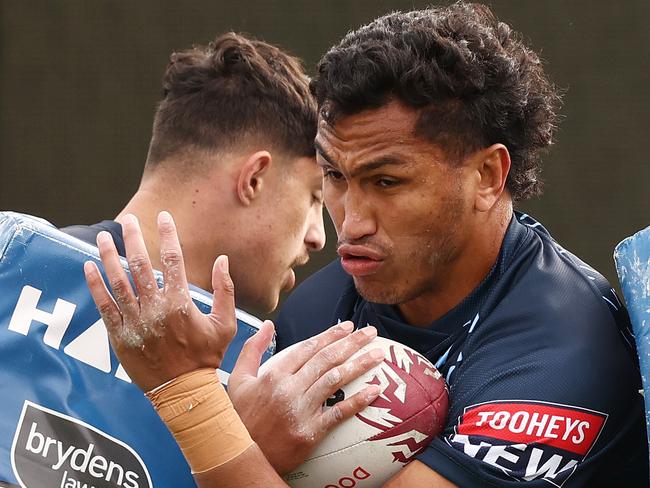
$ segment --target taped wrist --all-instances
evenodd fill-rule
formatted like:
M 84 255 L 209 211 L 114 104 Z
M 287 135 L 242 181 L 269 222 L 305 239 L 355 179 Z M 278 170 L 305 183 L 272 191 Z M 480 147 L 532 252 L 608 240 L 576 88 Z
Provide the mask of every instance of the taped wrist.
M 214 369 L 207 368 L 184 374 L 145 394 L 173 435 L 181 449 L 193 473 L 201 473 L 222 465 L 237 457 L 252 445 L 253 441 L 234 408 Z

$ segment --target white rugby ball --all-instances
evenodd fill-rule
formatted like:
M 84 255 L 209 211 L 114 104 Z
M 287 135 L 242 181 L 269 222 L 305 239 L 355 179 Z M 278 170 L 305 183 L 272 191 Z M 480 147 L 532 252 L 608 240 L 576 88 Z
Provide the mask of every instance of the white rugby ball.
M 386 352 L 385 360 L 379 365 L 343 387 L 328 403 L 340 401 L 373 384 L 380 385 L 381 394 L 372 404 L 355 416 L 345 421 L 333 430 L 302 465 L 284 477 L 293 488 L 364 488 L 379 487 L 394 475 L 428 445 L 443 429 L 448 407 L 448 393 L 444 379 L 433 365 L 420 354 L 408 347 L 388 339 L 378 337 L 356 353 L 353 357 L 374 348 L 381 348 Z

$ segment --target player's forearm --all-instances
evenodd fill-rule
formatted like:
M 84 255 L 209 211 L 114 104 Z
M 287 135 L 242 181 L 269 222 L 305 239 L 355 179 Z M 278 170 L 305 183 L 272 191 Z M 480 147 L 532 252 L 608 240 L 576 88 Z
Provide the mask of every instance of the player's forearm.
M 457 485 L 448 480 L 433 470 L 425 464 L 419 461 L 415 460 L 402 469 L 386 483 L 383 486 L 383 488 L 407 488 L 425 486 L 428 488 L 457 488 Z M 480 480 L 476 482 L 480 485 Z
M 243 423 L 234 409 L 223 387 L 212 369 L 204 369 L 182 375 L 175 379 L 147 394 L 159 415 L 172 433 L 191 468 L 197 484 L 202 488 L 254 486 L 279 487 L 287 486 L 268 462 L 257 445 L 252 440 Z
M 288 486 L 270 465 L 257 445 L 254 444 L 239 456 L 227 463 L 206 472 L 193 474 L 199 488 L 235 488 L 248 487 L 253 488 L 257 487 L 284 488 Z

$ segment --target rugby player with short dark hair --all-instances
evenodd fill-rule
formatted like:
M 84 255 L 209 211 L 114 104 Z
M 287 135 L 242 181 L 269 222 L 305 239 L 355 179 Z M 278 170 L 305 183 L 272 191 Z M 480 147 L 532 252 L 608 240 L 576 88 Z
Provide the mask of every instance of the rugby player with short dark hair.
M 504 486 L 648 486 L 648 457 L 639 374 L 626 311 L 603 276 L 556 243 L 538 221 L 514 211 L 515 202 L 539 192 L 539 156 L 553 141 L 559 97 L 544 72 L 539 59 L 506 24 L 499 22 L 485 6 L 460 2 L 447 7 L 389 14 L 347 35 L 323 57 L 311 86 L 320 106 L 316 156 L 324 175 L 324 200 L 338 232 L 340 258 L 303 283 L 286 302 L 278 322 L 278 344 L 281 348 L 324 332 L 332 322 L 351 320 L 362 330 L 372 328 L 423 353 L 437 365 L 449 384 L 450 408 L 445 431 L 428 446 L 409 455 L 411 462 L 385 485 L 391 487 Z M 185 450 L 187 460 L 210 468 L 195 475 L 200 486 L 285 486 L 271 467 L 282 473 L 303 460 L 307 447 L 316 445 L 326 434 L 311 421 L 323 416 L 319 408 L 312 416 L 295 414 L 304 400 L 281 374 L 256 376 L 250 365 L 243 381 L 233 372 L 229 389 L 234 405 L 257 444 L 250 444 L 234 458 L 225 460 L 220 451 L 240 433 L 241 423 L 213 425 L 200 441 L 214 453 L 214 464 L 190 449 Z M 162 310 L 154 303 L 129 319 L 120 317 L 119 310 L 129 310 L 130 302 L 119 297 L 113 303 L 96 270 L 88 268 L 89 283 L 114 341 L 121 347 L 120 357 L 136 382 L 146 390 L 169 381 L 165 388 L 177 389 L 185 384 L 174 377 L 218 364 L 201 360 L 180 364 L 174 371 L 156 372 L 121 335 L 121 331 L 142 331 L 141 315 Z M 147 343 L 160 358 L 189 357 L 193 347 L 170 343 L 176 332 L 167 326 L 163 340 L 153 337 Z M 262 351 L 270 337 L 268 326 L 245 347 Z M 205 331 L 204 318 L 185 323 L 184 334 Z M 293 346 L 292 355 L 303 355 L 315 342 L 308 340 Z M 214 333 L 215 345 L 215 354 L 228 343 L 227 334 Z M 184 412 L 183 421 L 199 421 L 195 413 Z M 226 397 L 218 385 L 211 390 L 216 399 Z M 162 322 L 172 325 L 175 317 L 168 313 Z M 205 394 L 209 385 L 193 385 Z M 273 415 L 273 423 L 259 421 Z
M 294 287 L 295 278 L 292 268 L 307 263 L 309 252 L 322 249 L 325 241 L 322 214 L 322 177 L 315 163 L 313 141 L 316 131 L 316 105 L 309 91 L 309 81 L 298 59 L 267 43 L 228 32 L 207 45 L 172 54 L 163 79 L 163 97 L 155 113 L 151 142 L 140 188 L 116 218 L 90 226 L 71 226 L 62 230 L 93 244 L 96 236 L 102 229 L 111 233 L 120 253 L 124 255 L 120 223 L 126 214 L 134 214 L 141 222 L 149 256 L 159 268 L 156 216 L 163 208 L 173 213 L 181 235 L 189 282 L 211 291 L 211 265 L 220 253 L 230 256 L 232 276 L 238 292 L 238 305 L 248 310 L 267 313 L 276 307 L 281 289 Z
M 156 111 L 150 148 L 139 190 L 115 219 L 90 226 L 73 226 L 62 230 L 86 241 L 97 244 L 115 295 L 135 301 L 120 316 L 127 321 L 151 303 L 143 295 L 159 291 L 156 286 L 141 288 L 136 301 L 117 254 L 127 258 L 135 284 L 152 277 L 150 262 L 169 279 L 168 267 L 175 268 L 171 274 L 216 294 L 214 313 L 208 317 L 207 332 L 217 330 L 231 339 L 219 294 L 231 296 L 237 287 L 237 306 L 247 311 L 268 312 L 277 307 L 280 291 L 292 288 L 296 282 L 293 267 L 307 263 L 309 252 L 320 250 L 325 242 L 322 214 L 322 173 L 315 161 L 316 105 L 299 60 L 266 43 L 229 32 L 208 45 L 172 55 L 163 80 L 164 96 Z M 332 368 L 332 361 L 343 361 L 372 340 L 377 332 L 350 334 L 352 328 L 335 330 L 313 351 L 314 355 L 338 338 L 335 358 L 317 356 L 318 366 L 308 365 L 319 379 Z M 179 327 L 190 334 L 178 341 L 199 348 L 187 357 L 181 353 L 158 362 L 147 347 L 148 366 L 166 372 L 197 360 L 220 361 L 224 354 L 213 352 L 214 340 L 190 328 Z M 186 286 L 167 288 L 169 300 L 155 300 L 179 326 L 201 315 L 193 304 L 174 307 L 179 299 L 190 298 Z M 323 432 L 367 406 L 377 395 L 373 387 L 341 402 L 335 412 L 346 412 L 341 416 L 331 414 L 323 425 Z M 354 360 L 342 379 L 348 381 L 378 364 L 384 357 L 366 355 Z M 312 393 L 312 404 L 320 406 L 331 394 L 326 384 L 319 393 Z M 155 320 L 147 329 L 159 338 L 164 329 L 153 315 L 139 321 Z M 268 344 L 274 327 L 267 321 L 259 337 Z M 174 240 L 178 247 L 159 252 L 176 232 L 182 241 Z M 162 225 L 162 233 L 156 229 L 170 212 L 175 216 L 174 226 Z M 293 464 L 294 457 L 276 449 L 277 459 Z M 248 371 L 246 361 L 238 361 L 239 378 Z M 220 277 L 221 265 L 228 269 L 227 278 Z M 122 352 L 119 342 L 111 340 L 115 351 Z M 248 362 L 259 366 L 259 357 L 252 356 Z M 220 255 L 227 255 L 229 259 L 215 260 Z M 99 306 L 105 317 L 107 308 Z M 106 259 L 113 250 L 112 261 Z

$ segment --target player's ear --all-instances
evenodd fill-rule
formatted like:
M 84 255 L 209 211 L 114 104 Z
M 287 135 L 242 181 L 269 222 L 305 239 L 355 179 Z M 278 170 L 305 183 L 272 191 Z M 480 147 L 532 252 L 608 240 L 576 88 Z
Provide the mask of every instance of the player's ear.
M 504 191 L 511 164 L 509 153 L 506 147 L 502 144 L 495 144 L 480 151 L 477 155 L 476 164 L 478 177 L 478 183 L 475 201 L 475 208 L 480 211 L 486 211 L 490 210 L 500 197 Z
M 272 164 L 272 157 L 268 151 L 257 151 L 249 156 L 244 162 L 240 169 L 239 176 L 237 182 L 237 196 L 241 203 L 245 205 L 249 205 L 257 198 L 258 198 L 264 187 L 265 182 L 268 176 L 268 172 Z

